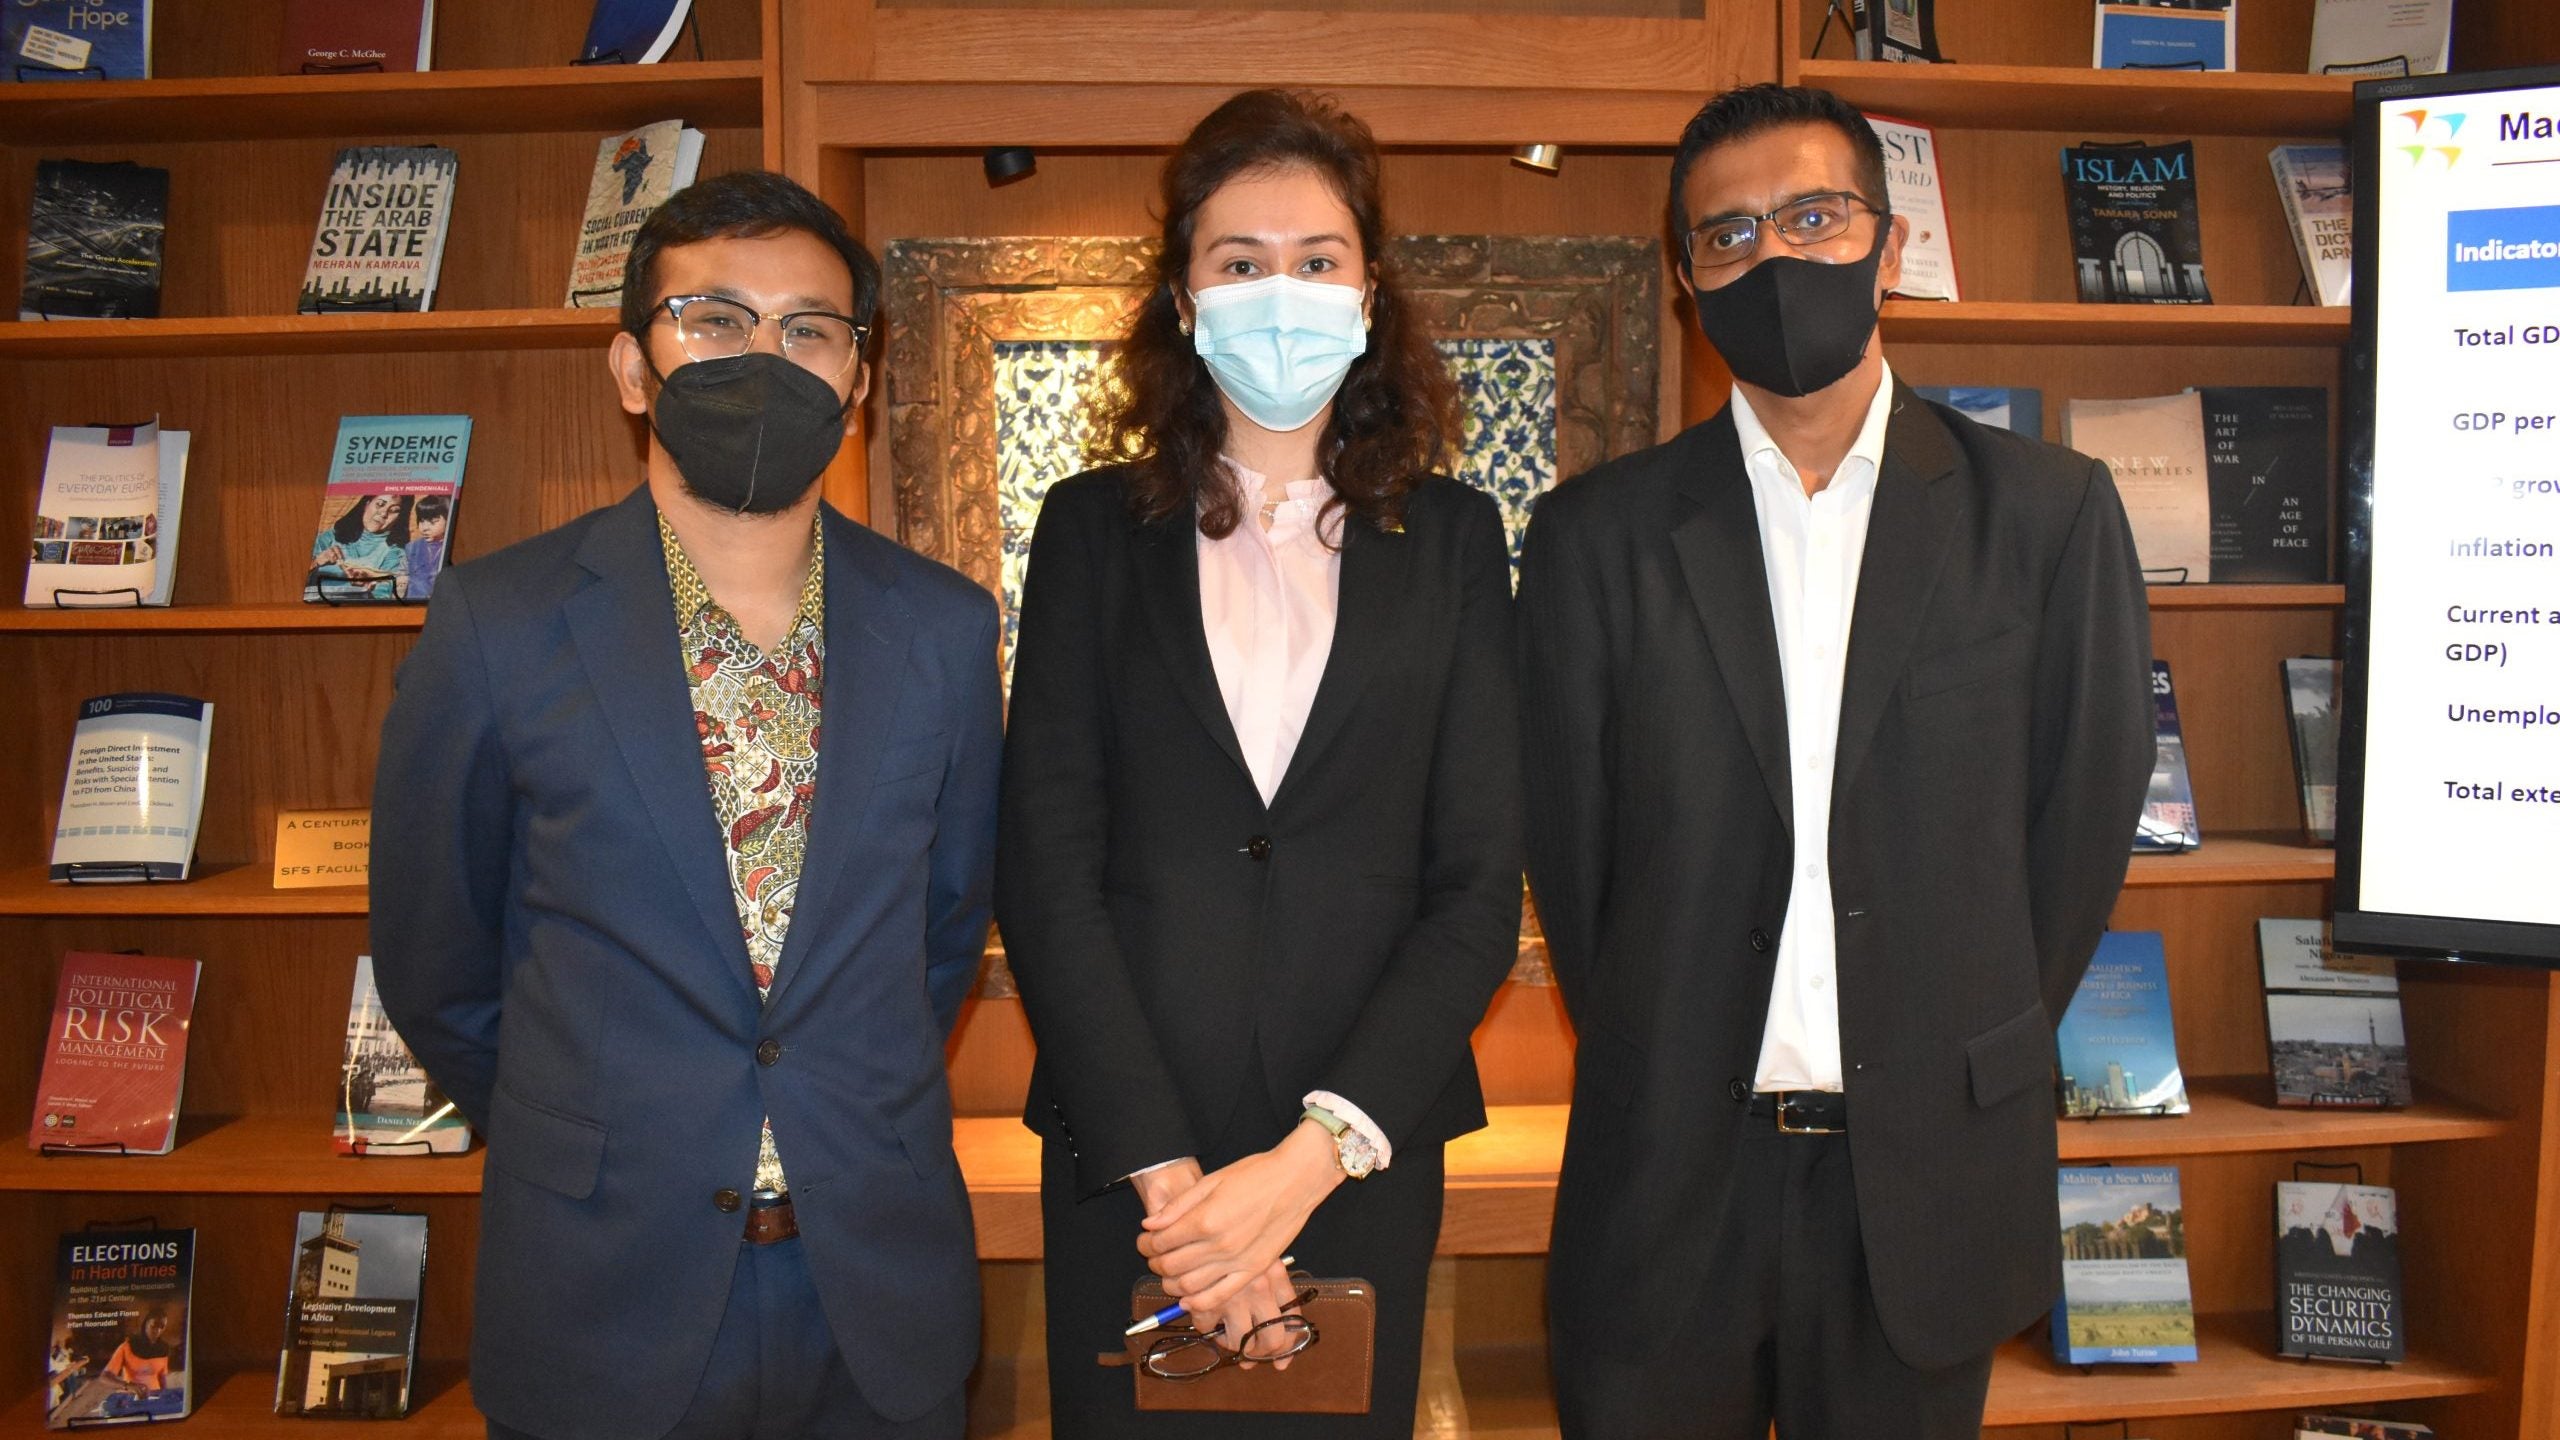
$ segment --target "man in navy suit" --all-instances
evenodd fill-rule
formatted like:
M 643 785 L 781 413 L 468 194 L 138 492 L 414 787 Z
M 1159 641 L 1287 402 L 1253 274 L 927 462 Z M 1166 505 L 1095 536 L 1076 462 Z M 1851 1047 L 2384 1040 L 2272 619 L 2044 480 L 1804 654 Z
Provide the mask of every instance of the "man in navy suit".
M 856 423 L 879 268 L 823 202 L 780 175 L 739 172 L 683 189 L 642 226 L 631 253 L 612 367 L 624 409 L 649 420 L 647 483 L 620 502 L 445 574 L 385 725 L 374 801 L 406 838 L 372 894 L 373 946 L 386 1009 L 432 1076 L 487 1138 L 471 1366 L 474 1395 L 498 1440 L 631 1440 L 635 1437 L 957 1437 L 980 1324 L 971 1212 L 953 1152 L 942 1045 L 975 972 L 987 923 L 1001 730 L 995 606 L 983 590 L 827 508 L 814 482 Z

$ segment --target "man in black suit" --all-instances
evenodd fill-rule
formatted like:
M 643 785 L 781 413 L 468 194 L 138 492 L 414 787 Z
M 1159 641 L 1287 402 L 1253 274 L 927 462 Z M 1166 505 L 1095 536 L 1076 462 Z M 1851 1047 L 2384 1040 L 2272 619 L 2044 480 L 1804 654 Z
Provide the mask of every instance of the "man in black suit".
M 1531 883 L 1579 1040 L 1576 1092 L 1554 1227 L 1549 1299 L 1560 1407 L 1567 1436 L 1761 1438 L 1774 1418 L 1784 1440 L 1974 1437 L 1995 1346 L 2050 1305 L 2059 1284 L 2052 1036 L 2119 890 L 2152 758 L 2147 611 L 2126 519 L 2103 465 L 1922 402 L 1891 376 L 1874 334 L 1880 299 L 1897 281 L 1906 223 L 1889 214 L 1881 150 L 1858 112 L 1827 92 L 1760 85 L 1719 95 L 1687 126 L 1673 166 L 1672 207 L 1699 321 L 1736 376 L 1730 406 L 1661 446 L 1612 462 L 1547 496 L 1529 533 L 1520 595 Z

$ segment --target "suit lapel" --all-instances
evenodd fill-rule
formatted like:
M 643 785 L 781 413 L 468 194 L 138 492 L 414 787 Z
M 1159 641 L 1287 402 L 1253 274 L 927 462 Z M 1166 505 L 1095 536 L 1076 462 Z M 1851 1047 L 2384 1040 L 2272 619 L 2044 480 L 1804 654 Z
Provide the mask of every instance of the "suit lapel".
M 1756 513 L 1729 408 L 1695 432 L 1698 438 L 1681 459 L 1680 490 L 1693 508 L 1673 526 L 1672 542 L 1716 661 L 1779 815 L 1791 836 L 1793 815 L 1783 678 Z
M 597 578 L 570 597 L 564 608 L 575 649 L 658 837 L 714 947 L 738 980 L 752 987 L 753 978 L 731 890 L 695 721 L 653 505 L 643 488 L 605 513 L 577 552 L 577 562 Z
M 1411 543 L 1403 534 L 1386 532 L 1345 514 L 1335 624 L 1327 660 L 1299 740 L 1273 797 L 1276 810 L 1320 759 L 1325 746 L 1341 732 L 1374 674 L 1380 658 L 1392 650 L 1391 635 L 1408 584 Z
M 1943 425 L 1897 381 L 1862 563 L 1844 675 L 1836 753 L 1835 794 L 1853 779 L 1908 663 L 1928 602 L 1944 563 L 1951 529 L 1961 508 L 1961 488 L 1938 484 L 1956 466 L 1957 452 Z
M 825 508 L 825 600 L 821 738 L 817 785 L 792 918 L 766 1003 L 773 1006 L 806 966 L 811 948 L 832 930 L 825 917 L 855 847 L 857 833 L 890 737 L 903 685 L 902 674 L 914 634 L 914 617 L 895 595 L 892 575 L 860 541 L 852 522 Z
M 1253 783 L 1217 682 L 1206 639 L 1199 582 L 1195 508 L 1188 506 L 1177 517 L 1140 526 L 1130 544 L 1140 610 L 1178 691 L 1250 787 Z

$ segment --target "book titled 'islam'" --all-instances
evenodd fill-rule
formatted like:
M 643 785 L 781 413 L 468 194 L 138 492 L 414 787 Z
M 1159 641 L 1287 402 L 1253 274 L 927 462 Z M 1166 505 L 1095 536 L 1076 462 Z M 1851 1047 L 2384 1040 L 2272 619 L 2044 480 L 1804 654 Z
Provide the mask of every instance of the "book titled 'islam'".
M 2192 143 L 2182 141 L 2166 145 L 2088 142 L 2060 151 L 2068 218 L 2073 245 L 2079 298 L 2082 302 L 2192 304 L 2212 303 L 2205 276 Z
M 2279 1353 L 2285 1356 L 2395 1363 L 2405 1359 L 2406 1349 L 2395 1191 L 2384 1186 L 2288 1181 L 2277 1184 L 2277 1245 Z

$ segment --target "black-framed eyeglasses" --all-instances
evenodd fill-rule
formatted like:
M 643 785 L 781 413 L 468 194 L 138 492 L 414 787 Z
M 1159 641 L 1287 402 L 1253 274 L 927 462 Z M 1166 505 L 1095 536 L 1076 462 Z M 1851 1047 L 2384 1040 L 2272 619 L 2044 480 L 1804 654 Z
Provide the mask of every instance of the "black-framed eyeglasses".
M 1150 1344 L 1140 1361 L 1149 1374 L 1164 1380 L 1180 1382 L 1200 1380 L 1225 1365 L 1247 1362 L 1266 1363 L 1294 1357 L 1319 1339 L 1319 1331 L 1303 1314 L 1285 1313 L 1301 1310 L 1317 1293 L 1311 1288 L 1299 1290 L 1283 1309 L 1284 1313 L 1251 1327 L 1234 1351 L 1218 1343 L 1220 1330 L 1202 1332 L 1188 1325 L 1169 1327 Z M 1266 1331 L 1283 1346 L 1268 1351 L 1258 1348 Z
M 690 361 L 731 358 L 748 352 L 760 325 L 769 319 L 779 328 L 783 356 L 827 380 L 839 379 L 853 364 L 867 335 L 867 328 L 844 315 L 819 309 L 768 315 L 729 297 L 698 294 L 668 297 L 659 303 L 665 317 L 675 326 L 679 346 Z
M 1853 232 L 1857 215 L 1864 213 L 1885 219 L 1890 213 L 1851 192 L 1822 192 L 1802 197 L 1763 214 L 1719 216 L 1702 222 L 1683 236 L 1684 253 L 1693 268 L 1711 269 L 1743 261 L 1756 252 L 1763 223 L 1772 225 L 1778 238 L 1796 249 L 1814 248 L 1842 239 Z

